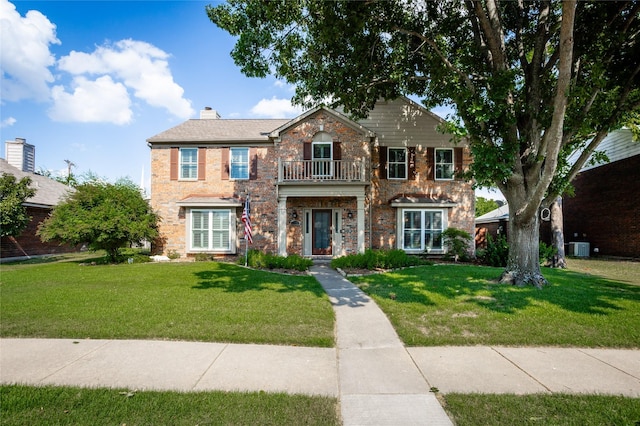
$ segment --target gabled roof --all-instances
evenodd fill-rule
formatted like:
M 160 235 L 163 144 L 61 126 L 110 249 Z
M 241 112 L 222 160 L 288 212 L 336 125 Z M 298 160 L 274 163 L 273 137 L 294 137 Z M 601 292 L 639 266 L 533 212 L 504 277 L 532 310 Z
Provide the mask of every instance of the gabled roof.
M 634 141 L 632 131 L 626 128 L 611 131 L 599 144 L 595 151 L 605 152 L 609 160 L 607 163 L 590 164 L 591 156 L 580 171 L 584 171 L 626 159 L 640 154 L 640 141 Z M 575 153 L 569 157 L 569 161 L 572 165 L 577 159 L 580 153 Z
M 483 223 L 490 223 L 497 222 L 503 220 L 509 220 L 509 211 L 508 204 L 504 204 L 504 205 L 487 213 L 476 218 L 475 221 L 476 224 Z
M 349 127 L 369 137 L 375 136 L 375 133 L 344 115 L 332 109 L 328 108 L 323 105 L 321 105 L 305 112 L 299 116 L 291 120 L 272 131 L 269 135 L 273 138 L 278 138 L 281 133 L 310 117 L 321 110 L 334 117 Z
M 148 139 L 147 142 L 151 144 L 158 143 L 187 143 L 210 142 L 269 142 L 269 133 L 275 129 L 290 121 L 289 119 L 190 119 L 185 122 L 158 134 Z
M 31 178 L 32 182 L 31 187 L 37 189 L 34 196 L 26 200 L 24 204 L 29 206 L 50 208 L 61 202 L 69 193 L 74 191 L 74 189 L 47 177 L 33 173 L 23 171 L 11 165 L 5 160 L 0 158 L 0 173 L 6 173 L 15 176 L 18 181 L 27 176 Z

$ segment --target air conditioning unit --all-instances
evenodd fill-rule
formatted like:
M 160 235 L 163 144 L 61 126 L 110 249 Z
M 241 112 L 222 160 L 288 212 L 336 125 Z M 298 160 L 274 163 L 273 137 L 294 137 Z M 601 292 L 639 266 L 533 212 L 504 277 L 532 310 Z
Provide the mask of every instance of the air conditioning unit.
M 590 243 L 586 242 L 569 242 L 569 255 L 577 257 L 590 257 Z

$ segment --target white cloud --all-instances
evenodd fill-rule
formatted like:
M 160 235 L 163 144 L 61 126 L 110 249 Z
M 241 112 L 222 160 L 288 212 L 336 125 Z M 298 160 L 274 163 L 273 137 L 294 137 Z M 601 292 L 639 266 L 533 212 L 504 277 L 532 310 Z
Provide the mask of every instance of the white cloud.
M 109 122 L 120 125 L 130 123 L 132 118 L 131 102 L 126 88 L 122 83 L 114 82 L 110 76 L 102 76 L 93 81 L 81 76 L 73 79 L 73 93 L 66 92 L 63 86 L 54 86 L 51 93 L 55 105 L 49 111 L 50 118 L 57 121 L 70 122 Z
M 13 117 L 9 117 L 7 118 L 1 122 L 0 123 L 0 128 L 10 127 L 11 126 L 17 122 L 17 120 Z
M 279 99 L 274 96 L 272 99 L 263 99 L 251 109 L 251 113 L 257 116 L 272 118 L 284 118 L 296 116 L 302 113 L 302 109 L 298 106 L 292 105 L 290 99 Z
M 34 99 L 38 101 L 46 101 L 49 97 L 49 83 L 53 82 L 53 76 L 48 68 L 55 63 L 55 57 L 49 50 L 49 44 L 61 44 L 56 35 L 56 26 L 52 23 L 40 12 L 31 10 L 23 17 L 17 12 L 15 6 L 7 0 L 0 0 L 0 37 L 2 41 L 2 49 L 0 49 L 1 87 L 0 95 L 3 101 L 18 101 L 24 99 Z
M 175 83 L 167 62 L 168 54 L 155 46 L 145 42 L 128 39 L 119 41 L 112 45 L 99 46 L 91 53 L 72 51 L 69 55 L 62 57 L 58 63 L 59 69 L 75 75 L 110 75 L 116 80 L 121 81 L 128 88 L 132 89 L 135 96 L 152 106 L 164 108 L 174 116 L 185 119 L 193 115 L 194 111 L 189 100 L 183 97 L 184 91 L 181 86 Z

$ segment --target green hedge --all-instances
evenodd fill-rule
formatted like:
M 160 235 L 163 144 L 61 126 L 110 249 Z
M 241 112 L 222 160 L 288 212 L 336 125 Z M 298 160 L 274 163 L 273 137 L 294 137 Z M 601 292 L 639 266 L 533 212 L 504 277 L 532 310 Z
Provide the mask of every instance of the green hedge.
M 370 269 L 368 270 L 379 269 L 392 269 L 404 267 L 430 264 L 432 263 L 419 257 L 407 255 L 403 250 L 396 249 L 390 250 L 375 250 L 367 249 L 363 254 L 352 254 L 333 259 L 330 264 L 334 268 L 341 268 Z

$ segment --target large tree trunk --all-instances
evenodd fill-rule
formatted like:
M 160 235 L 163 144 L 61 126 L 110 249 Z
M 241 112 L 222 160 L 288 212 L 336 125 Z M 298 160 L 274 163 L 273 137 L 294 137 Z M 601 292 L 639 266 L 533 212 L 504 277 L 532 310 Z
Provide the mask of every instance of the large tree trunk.
M 552 239 L 552 244 L 555 249 L 556 247 L 557 252 L 554 258 L 553 267 L 558 268 L 566 268 L 566 262 L 564 246 L 563 223 L 562 198 L 558 197 L 550 206 L 550 212 Z
M 520 286 L 533 285 L 540 288 L 547 283 L 541 272 L 539 254 L 539 218 L 537 214 L 530 215 L 530 217 L 519 217 L 512 209 L 510 204 L 509 237 L 509 256 L 506 269 L 502 275 L 500 280 L 501 282 Z

